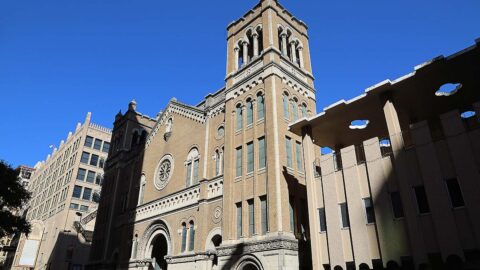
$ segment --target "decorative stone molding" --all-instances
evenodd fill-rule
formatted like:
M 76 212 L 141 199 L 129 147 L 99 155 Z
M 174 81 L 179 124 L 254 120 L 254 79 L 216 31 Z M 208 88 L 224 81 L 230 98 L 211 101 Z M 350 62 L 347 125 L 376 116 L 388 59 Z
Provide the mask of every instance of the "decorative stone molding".
M 145 149 L 148 148 L 156 134 L 160 132 L 160 127 L 167 121 L 171 118 L 171 114 L 174 113 L 185 117 L 192 120 L 203 124 L 206 120 L 205 114 L 203 110 L 174 101 L 171 101 L 163 113 L 159 117 L 156 124 L 148 137 L 146 142 Z
M 298 242 L 294 240 L 290 240 L 277 237 L 271 239 L 258 241 L 246 242 L 233 245 L 223 246 L 217 247 L 217 252 L 218 256 L 227 256 L 259 252 L 274 250 L 283 249 L 289 250 L 298 251 Z M 241 253 L 238 252 L 239 246 L 241 246 Z
M 224 113 L 225 109 L 225 103 L 220 103 L 222 104 L 219 104 L 215 107 L 209 110 L 207 114 L 208 119 L 209 118 L 213 118 L 223 113 Z
M 198 185 L 183 191 L 160 199 L 138 207 L 135 211 L 135 222 L 153 217 L 182 208 L 197 204 L 199 199 L 200 193 L 200 189 Z
M 256 62 L 258 63 L 254 63 L 247 68 L 243 70 L 241 70 L 241 72 L 235 76 L 233 80 L 233 84 L 235 84 L 247 78 L 254 73 L 259 70 L 263 67 L 263 62 L 261 61 Z
M 222 196 L 223 194 L 223 177 L 222 177 L 208 184 L 207 193 L 207 199 L 211 199 Z
M 175 256 L 166 256 L 165 258 L 168 264 L 175 264 L 192 262 L 213 260 L 216 253 L 213 251 L 208 251 L 206 252 L 200 252 L 196 253 L 179 255 Z
M 214 224 L 218 224 L 222 219 L 223 215 L 222 209 L 223 210 L 221 206 L 217 206 L 214 210 L 212 217 L 212 221 Z
M 165 237 L 169 246 L 168 248 L 168 252 L 171 252 L 171 244 L 172 246 L 170 231 L 168 227 L 164 222 L 160 220 L 161 221 L 156 221 L 152 223 L 149 227 L 144 233 L 138 244 L 137 249 L 137 257 L 140 258 L 146 258 L 143 260 L 147 261 L 152 259 L 144 257 L 148 257 L 147 256 L 146 252 L 148 247 L 146 246 L 150 243 L 149 242 L 154 234 L 159 232 L 160 231 Z

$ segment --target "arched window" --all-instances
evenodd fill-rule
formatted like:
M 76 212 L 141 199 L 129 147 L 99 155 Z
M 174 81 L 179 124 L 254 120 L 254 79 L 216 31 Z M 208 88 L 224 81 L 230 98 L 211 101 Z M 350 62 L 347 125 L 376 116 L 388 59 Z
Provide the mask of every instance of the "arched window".
M 302 103 L 301 107 L 302 117 L 308 117 L 307 106 L 305 103 Z
M 137 144 L 139 136 L 139 134 L 137 130 L 136 129 L 133 133 L 131 143 L 131 148 L 132 148 Z
M 137 204 L 139 205 L 143 204 L 144 197 L 144 193 L 146 184 L 146 179 L 145 175 L 142 174 L 140 181 L 140 186 L 138 202 Z
M 215 152 L 215 165 L 216 163 L 215 172 L 215 176 L 222 174 L 223 168 L 223 152 L 222 152 L 217 149 Z
M 293 119 L 294 121 L 298 120 L 298 108 L 297 104 L 295 100 L 292 100 L 291 103 L 293 115 Z
M 265 114 L 265 110 L 264 97 L 260 92 L 257 96 L 257 116 L 258 120 L 263 119 Z
M 243 114 L 241 104 L 238 104 L 236 108 L 236 129 L 237 131 L 242 129 L 243 127 Z
M 192 221 L 190 221 L 189 226 L 189 251 L 193 251 L 194 250 L 195 240 L 195 229 L 194 222 Z
M 197 148 L 193 148 L 189 153 L 187 157 L 186 166 L 187 170 L 186 185 L 187 187 L 193 185 L 198 184 L 199 180 L 199 153 Z
M 181 247 L 181 252 L 185 252 L 186 250 L 187 233 L 187 228 L 185 223 L 182 223 L 182 233 L 181 238 L 182 236 L 181 240 L 182 238 Z
M 288 99 L 288 96 L 285 92 L 283 95 L 283 104 L 284 118 L 286 119 L 290 119 L 290 115 Z
M 261 55 L 263 52 L 263 30 L 261 26 L 258 26 L 256 30 L 258 36 L 257 38 L 258 46 L 257 51 L 258 49 L 258 55 Z
M 253 123 L 253 104 L 251 99 L 249 99 L 246 104 L 247 114 L 247 126 L 252 125 Z

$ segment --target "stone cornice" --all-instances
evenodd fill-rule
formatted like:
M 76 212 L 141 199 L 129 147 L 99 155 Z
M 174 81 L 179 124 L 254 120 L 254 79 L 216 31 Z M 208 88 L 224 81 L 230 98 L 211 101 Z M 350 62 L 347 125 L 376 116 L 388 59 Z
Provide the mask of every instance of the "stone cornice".
M 249 242 L 245 242 L 237 244 L 231 245 L 222 245 L 219 247 L 217 247 L 217 253 L 219 257 L 223 256 L 227 256 L 236 255 L 238 252 L 238 250 L 241 250 L 241 254 L 253 253 L 258 252 L 283 249 L 286 250 L 298 251 L 298 241 L 279 237 L 275 237 L 270 239 Z

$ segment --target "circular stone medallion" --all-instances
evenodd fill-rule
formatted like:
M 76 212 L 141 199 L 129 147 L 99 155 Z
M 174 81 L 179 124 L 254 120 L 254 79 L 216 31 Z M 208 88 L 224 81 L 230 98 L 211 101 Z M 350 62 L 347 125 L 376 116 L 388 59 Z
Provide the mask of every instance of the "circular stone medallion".
M 164 189 L 165 187 L 168 183 L 171 178 L 171 176 L 173 172 L 173 159 L 171 155 L 165 155 L 160 161 L 157 167 L 155 175 L 155 179 L 154 184 L 157 189 L 160 190 Z

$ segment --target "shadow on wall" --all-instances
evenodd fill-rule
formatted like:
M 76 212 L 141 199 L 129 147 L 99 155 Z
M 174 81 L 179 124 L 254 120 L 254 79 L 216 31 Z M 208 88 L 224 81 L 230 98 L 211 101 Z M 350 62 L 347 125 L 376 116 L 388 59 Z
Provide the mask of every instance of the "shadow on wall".
M 294 233 L 298 241 L 298 249 L 299 269 L 304 270 L 312 269 L 311 252 L 311 245 L 308 210 L 307 195 L 306 186 L 298 181 L 298 179 L 294 176 L 292 171 L 288 169 L 284 165 L 282 172 L 285 179 L 286 179 L 289 197 L 282 199 L 288 200 L 289 206 L 289 210 L 294 212 L 289 212 L 290 218 L 293 218 Z
M 244 248 L 244 244 L 242 243 L 237 245 L 236 246 L 234 252 L 231 254 L 233 254 L 226 264 L 220 269 L 222 270 L 229 270 L 234 269 L 234 266 L 242 259 Z
M 59 233 L 51 255 L 48 261 L 43 268 L 48 269 L 77 269 L 82 268 L 84 263 L 88 261 L 89 252 L 90 250 L 90 243 L 84 241 L 81 235 L 74 232 L 72 227 L 72 232 L 68 231 Z
M 373 233 L 370 238 L 376 239 L 381 259 L 371 261 L 374 270 L 413 270 L 418 269 L 445 270 L 480 269 L 480 253 L 475 237 L 475 214 L 477 209 L 468 204 L 468 182 L 473 178 L 462 180 L 456 175 L 465 175 L 456 164 L 454 148 L 476 144 L 472 149 L 464 149 L 463 158 L 468 157 L 473 168 L 478 168 L 480 152 L 475 154 L 473 149 L 479 150 L 475 141 L 480 142 L 480 118 L 476 118 L 477 123 L 473 125 L 464 120 L 466 130 L 451 136 L 433 128 L 425 122 L 412 124 L 410 129 L 400 133 L 403 148 L 393 151 L 396 138 L 390 137 L 375 138 L 365 141 L 361 145 L 346 147 L 335 153 L 322 157 L 321 164 L 325 164 L 330 158 L 334 168 L 332 172 L 322 174 L 321 169 L 317 167 L 321 178 L 316 180 L 322 182 L 324 197 L 328 189 L 326 181 L 341 181 L 332 185 L 331 191 L 343 187 L 347 208 L 345 222 L 340 209 L 340 225 L 344 227 L 342 233 L 348 230 L 348 246 L 342 248 L 351 249 L 355 260 L 356 251 L 370 248 L 366 245 L 358 246 L 359 230 L 354 227 L 366 226 L 376 228 L 365 232 Z M 346 263 L 346 270 L 359 269 L 363 270 L 372 269 L 366 264 L 360 264 L 358 269 L 354 261 Z M 344 270 L 342 266 L 324 265 L 324 269 Z M 358 223 L 358 212 L 362 212 L 362 224 Z M 363 205 L 352 203 L 357 200 L 363 200 Z M 332 237 L 327 240 L 329 244 L 336 240 Z M 327 178 L 329 174 L 334 174 L 334 178 Z M 478 182 L 475 188 L 478 192 Z M 349 223 L 343 226 L 342 222 Z
M 112 143 L 105 169 L 104 183 L 97 216 L 93 238 L 93 242 L 90 255 L 90 265 L 85 269 L 124 269 L 129 267 L 130 258 L 137 257 L 132 252 L 133 244 L 138 246 L 141 236 L 134 231 L 135 210 L 138 205 L 142 205 L 143 201 L 138 199 L 144 187 L 142 180 L 142 173 L 144 153 L 147 132 L 141 128 L 142 118 L 131 108 L 132 102 L 128 111 L 123 115 L 119 114 L 116 118 L 112 135 Z M 120 226 L 117 224 L 125 224 Z

